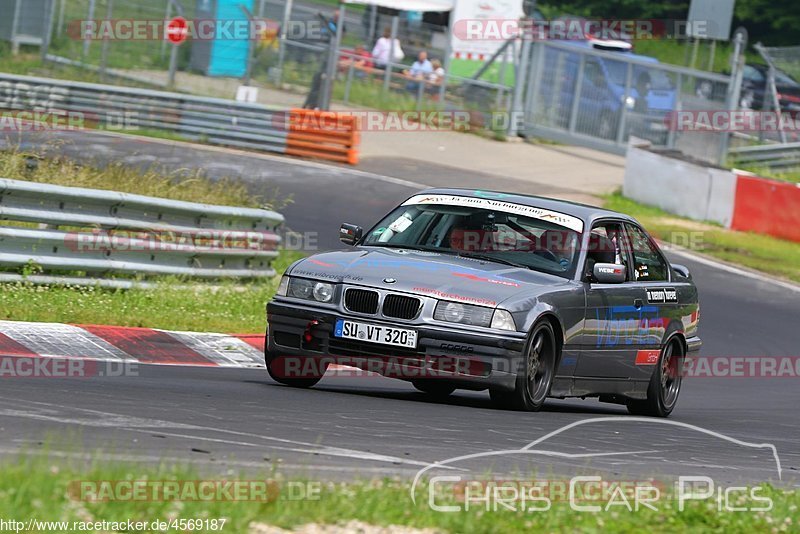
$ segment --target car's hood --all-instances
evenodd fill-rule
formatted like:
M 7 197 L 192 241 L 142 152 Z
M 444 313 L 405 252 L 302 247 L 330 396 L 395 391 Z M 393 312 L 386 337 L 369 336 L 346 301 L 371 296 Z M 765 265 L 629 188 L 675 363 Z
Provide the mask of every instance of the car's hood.
M 352 250 L 322 253 L 302 260 L 295 265 L 290 274 L 305 277 L 426 295 L 443 299 L 493 306 L 514 295 L 536 289 L 568 283 L 566 279 L 522 268 L 511 267 L 497 263 L 445 254 L 399 249 L 357 248 Z

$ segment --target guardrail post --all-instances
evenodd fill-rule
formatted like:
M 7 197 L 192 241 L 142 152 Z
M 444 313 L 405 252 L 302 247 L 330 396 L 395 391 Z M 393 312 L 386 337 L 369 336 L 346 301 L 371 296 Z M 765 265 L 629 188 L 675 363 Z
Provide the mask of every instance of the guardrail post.
M 171 20 L 172 16 L 172 2 L 169 0 L 167 0 L 166 5 L 166 9 L 164 19 L 165 22 Z M 160 54 L 162 59 L 166 56 L 166 53 L 168 41 L 166 38 L 162 38 L 161 45 L 161 50 Z
M 110 43 L 110 39 L 103 39 L 101 50 L 101 54 L 100 77 L 102 81 L 106 81 L 106 75 L 108 59 L 108 55 Z M 113 0 L 107 0 L 106 19 L 110 21 L 113 19 Z
M 19 41 L 16 39 L 19 22 L 21 5 L 23 0 L 15 0 L 14 5 L 14 9 L 11 28 L 10 39 L 11 37 L 12 53 L 13 55 L 17 55 L 19 52 Z
M 389 91 L 390 86 L 390 82 L 394 60 L 394 48 L 398 30 L 398 17 L 396 14 L 392 19 L 391 32 L 390 36 L 391 48 L 389 59 L 387 63 L 384 77 L 383 90 L 384 93 Z
M 622 108 L 615 138 L 617 144 L 623 144 L 628 109 L 627 108 L 627 101 L 630 96 L 633 73 L 633 64 L 628 63 L 626 71 L 626 76 L 625 87 L 622 102 Z M 638 98 L 642 98 L 641 94 Z
M 353 80 L 354 72 L 354 65 L 352 61 L 349 65 L 346 80 L 344 94 L 344 102 L 345 104 L 349 103 L 350 92 Z
M 580 54 L 580 57 L 572 104 L 571 107 L 569 123 L 569 132 L 574 134 L 576 127 L 577 119 L 584 75 L 586 54 Z
M 282 82 L 282 73 L 285 56 L 287 33 L 287 28 L 290 22 L 291 13 L 293 4 L 293 0 L 286 0 L 281 28 L 281 34 L 279 39 L 278 60 L 277 69 L 275 75 L 275 82 L 277 86 L 280 86 Z
M 739 28 L 735 31 L 734 40 L 734 49 L 731 67 L 732 69 L 728 89 L 726 96 L 726 108 L 730 113 L 738 109 L 742 83 L 745 58 L 743 53 L 747 38 L 747 31 L 743 28 Z M 727 158 L 729 144 L 730 132 L 720 132 L 720 143 L 717 161 L 719 165 L 724 165 Z M 773 69 L 771 63 L 769 68 Z
M 82 59 L 85 60 L 88 55 L 91 42 L 91 38 L 87 35 L 84 39 L 82 53 Z M 89 0 L 88 11 L 87 16 L 87 20 L 90 21 L 94 19 L 95 8 L 96 0 Z
M 522 43 L 518 65 L 515 75 L 515 83 L 509 120 L 509 127 L 507 133 L 508 137 L 516 137 L 519 132 L 519 127 L 517 117 L 524 112 L 522 102 L 523 94 L 527 79 L 527 74 L 528 66 L 531 54 L 531 39 L 527 38 L 523 35 Z
M 677 129 L 677 113 L 682 112 L 683 102 L 682 94 L 683 80 L 683 74 L 679 72 L 677 74 L 676 84 L 678 88 L 677 95 L 677 100 L 673 116 L 672 117 L 668 124 L 667 147 L 671 149 L 674 149 L 676 143 Z
M 333 41 L 329 49 L 328 61 L 326 65 L 326 71 L 322 86 L 322 92 L 319 109 L 326 110 L 330 109 L 335 81 L 338 69 L 339 53 L 343 32 L 345 17 L 345 4 L 340 2 L 339 6 L 338 17 L 336 21 L 336 32 L 332 39 Z
M 48 53 L 52 37 L 55 11 L 55 0 L 45 0 L 45 15 L 41 48 L 40 50 L 42 63 L 44 63 Z
M 59 8 L 57 28 L 56 32 L 59 37 L 62 36 L 65 17 L 65 8 L 66 8 L 65 4 L 66 0 L 59 0 Z

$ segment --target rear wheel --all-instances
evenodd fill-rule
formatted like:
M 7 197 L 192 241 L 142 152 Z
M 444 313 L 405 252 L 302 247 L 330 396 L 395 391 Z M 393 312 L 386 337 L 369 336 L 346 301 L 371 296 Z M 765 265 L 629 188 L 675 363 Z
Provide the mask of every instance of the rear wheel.
M 657 367 L 652 376 L 648 387 L 647 398 L 643 400 L 632 400 L 627 403 L 628 410 L 631 414 L 658 417 L 668 417 L 676 405 L 680 391 L 682 379 L 682 367 L 684 355 L 683 345 L 679 340 L 674 338 L 663 348 Z
M 412 382 L 413 386 L 418 390 L 435 398 L 445 398 L 454 392 L 456 388 L 446 382 L 431 380 L 416 380 Z
M 532 331 L 518 367 L 514 391 L 490 390 L 490 396 L 493 402 L 504 408 L 526 411 L 539 411 L 543 405 L 549 393 L 555 372 L 557 346 L 553 330 L 549 322 L 545 321 L 536 325 Z
M 293 356 L 285 356 L 275 355 L 267 351 L 265 353 L 265 361 L 268 374 L 272 379 L 281 384 L 293 387 L 302 388 L 308 388 L 313 386 L 319 382 L 324 375 L 327 369 L 328 363 L 320 360 L 311 359 L 307 362 L 304 358 Z

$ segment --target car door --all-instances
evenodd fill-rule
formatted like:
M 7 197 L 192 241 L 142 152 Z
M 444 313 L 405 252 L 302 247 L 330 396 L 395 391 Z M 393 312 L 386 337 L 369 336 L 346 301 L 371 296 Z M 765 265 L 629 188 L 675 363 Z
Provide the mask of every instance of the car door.
M 635 362 L 639 371 L 647 374 L 653 369 L 648 367 L 657 363 L 661 345 L 671 321 L 680 321 L 681 309 L 680 286 L 685 285 L 672 283 L 669 264 L 648 234 L 642 228 L 627 222 L 625 228 L 633 264 L 633 284 L 644 289 L 644 308 L 653 311 L 643 315 L 641 326 L 642 338 Z
M 580 377 L 613 378 L 625 379 L 636 375 L 635 362 L 638 352 L 644 348 L 644 334 L 642 327 L 648 317 L 657 315 L 657 308 L 646 304 L 645 288 L 635 279 L 622 221 L 606 221 L 594 224 L 590 236 L 586 264 L 584 265 L 586 302 L 584 328 L 582 337 L 581 350 L 575 375 Z M 589 276 L 594 262 L 611 263 L 620 263 L 626 266 L 627 281 L 619 284 L 599 284 Z

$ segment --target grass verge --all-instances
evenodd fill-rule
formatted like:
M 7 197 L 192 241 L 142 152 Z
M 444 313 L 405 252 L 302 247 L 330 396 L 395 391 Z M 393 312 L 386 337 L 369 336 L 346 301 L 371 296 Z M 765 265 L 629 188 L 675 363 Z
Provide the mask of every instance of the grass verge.
M 113 163 L 102 168 L 79 165 L 68 159 L 59 157 L 51 158 L 17 149 L 0 153 L 0 177 L 21 180 L 67 186 L 119 191 L 170 199 L 221 205 L 253 207 L 265 207 L 278 210 L 292 199 L 279 198 L 277 190 L 270 198 L 263 198 L 253 195 L 242 181 L 228 178 L 212 181 L 204 177 L 203 172 L 182 170 L 172 173 L 165 173 L 160 169 L 154 167 L 143 171 L 120 163 Z M 45 152 L 58 152 L 56 143 Z
M 278 283 L 276 278 L 258 281 L 226 281 L 212 282 L 213 288 L 203 283 L 175 277 L 160 277 L 150 280 L 158 284 L 156 289 L 115 290 L 97 287 L 61 286 L 39 286 L 24 282 L 0 284 L 0 320 L 76 323 L 165 328 L 177 330 L 240 333 L 257 333 L 265 330 L 265 304 L 273 295 Z M 0 176 L 28 181 L 120 191 L 185 201 L 279 209 L 288 201 L 278 198 L 264 199 L 253 196 L 242 182 L 235 180 L 210 181 L 198 173 L 179 173 L 164 175 L 155 170 L 142 171 L 115 164 L 102 169 L 77 165 L 66 159 L 50 159 L 19 151 L 0 153 Z M 297 252 L 282 252 L 272 265 L 279 274 L 293 261 L 302 255 Z M 38 266 L 30 265 L 22 268 L 21 274 L 37 274 Z M 29 223 L 2 221 L 4 225 L 33 226 Z
M 337 483 L 284 478 L 266 468 L 261 476 L 229 474 L 221 477 L 201 477 L 191 468 L 178 466 L 140 467 L 120 463 L 81 465 L 68 461 L 51 462 L 41 456 L 4 463 L 0 469 L 0 515 L 6 520 L 25 521 L 32 518 L 42 521 L 141 521 L 151 525 L 154 520 L 192 519 L 224 521 L 224 526 L 216 532 L 276 532 L 267 526 L 290 528 L 311 524 L 345 525 L 354 520 L 371 525 L 396 525 L 462 533 L 542 531 L 551 532 L 637 532 L 645 530 L 656 532 L 692 531 L 697 532 L 789 532 L 798 529 L 797 509 L 800 497 L 796 491 L 784 491 L 765 485 L 759 491 L 759 497 L 772 499 L 772 510 L 760 512 L 720 512 L 716 498 L 688 502 L 682 513 L 677 502 L 667 490 L 652 510 L 644 507 L 638 511 L 628 511 L 624 506 L 612 506 L 610 510 L 594 513 L 573 511 L 567 501 L 554 500 L 548 511 L 535 511 L 543 505 L 517 501 L 512 509 L 486 510 L 486 504 L 476 503 L 469 511 L 463 511 L 464 503 L 455 498 L 437 497 L 436 504 L 458 505 L 463 510 L 452 513 L 435 511 L 429 506 L 427 485 L 423 484 L 414 505 L 410 498 L 408 481 L 390 479 Z M 107 488 L 118 487 L 115 481 L 148 481 L 158 485 L 168 481 L 180 481 L 184 489 L 202 481 L 259 481 L 269 489 L 255 500 L 234 500 L 114 499 L 123 492 L 106 493 L 107 500 L 92 499 L 103 480 Z M 216 531 L 206 525 L 196 528 L 165 531 Z M 737 500 L 736 505 L 756 507 L 763 503 Z M 245 482 L 244 488 L 256 488 L 255 482 Z M 306 532 L 331 532 L 317 528 Z M 332 532 L 354 531 L 344 528 Z M 140 531 L 151 532 L 151 527 Z
M 710 223 L 702 223 L 676 216 L 654 207 L 641 204 L 624 197 L 618 192 L 604 197 L 606 208 L 631 215 L 641 222 L 655 237 L 664 242 L 685 247 L 723 260 L 794 281 L 800 283 L 800 246 L 796 243 L 760 234 L 731 231 Z
M 800 169 L 777 171 L 776 170 L 762 167 L 737 167 L 755 174 L 761 177 L 794 183 L 800 183 Z

